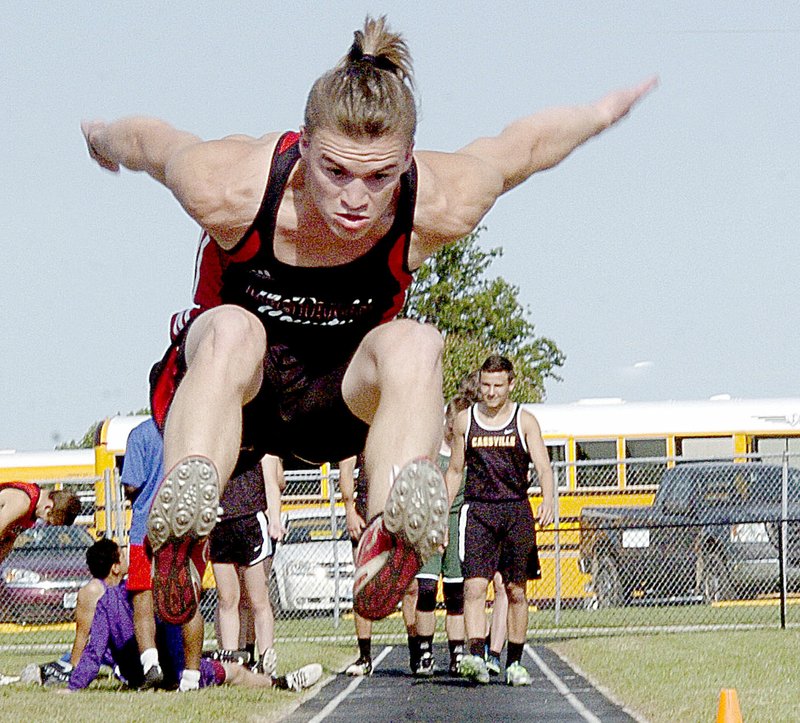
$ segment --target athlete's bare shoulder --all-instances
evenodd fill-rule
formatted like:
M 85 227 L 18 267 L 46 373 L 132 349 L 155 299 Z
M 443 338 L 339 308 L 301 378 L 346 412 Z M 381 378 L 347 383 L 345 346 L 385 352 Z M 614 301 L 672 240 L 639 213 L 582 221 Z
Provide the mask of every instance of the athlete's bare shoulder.
M 216 241 L 223 248 L 232 248 L 250 227 L 261 205 L 266 186 L 272 155 L 281 133 L 269 133 L 257 138 L 239 134 L 197 144 L 186 149 L 169 171 L 181 180 L 171 184 L 173 191 L 187 210 Z
M 105 592 L 105 586 L 102 581 L 96 578 L 93 578 L 81 588 L 78 593 L 78 602 L 84 604 L 95 605 Z
M 418 186 L 414 222 L 414 237 L 411 252 L 411 265 L 415 268 L 440 248 L 465 236 L 474 230 L 502 192 L 503 180 L 499 172 L 472 155 L 460 152 L 451 153 L 430 151 L 418 151 L 414 154 L 418 171 Z
M 520 424 L 524 433 L 527 435 L 533 434 L 541 436 L 541 429 L 538 421 L 535 415 L 523 408 L 520 408 Z

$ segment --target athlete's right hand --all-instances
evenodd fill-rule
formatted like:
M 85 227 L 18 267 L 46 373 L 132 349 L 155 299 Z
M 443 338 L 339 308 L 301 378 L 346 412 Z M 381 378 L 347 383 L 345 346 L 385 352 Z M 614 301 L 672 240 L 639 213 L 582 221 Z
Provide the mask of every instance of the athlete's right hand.
M 348 510 L 346 514 L 346 521 L 348 532 L 351 538 L 352 539 L 356 540 L 360 539 L 366 524 L 362 517 L 355 512 L 355 509 L 351 512 Z
M 119 164 L 115 161 L 102 155 L 97 149 L 92 141 L 92 135 L 106 128 L 107 124 L 103 121 L 89 121 L 85 120 L 81 122 L 81 130 L 87 145 L 90 157 L 98 163 L 102 167 L 114 173 L 119 173 L 120 169 Z

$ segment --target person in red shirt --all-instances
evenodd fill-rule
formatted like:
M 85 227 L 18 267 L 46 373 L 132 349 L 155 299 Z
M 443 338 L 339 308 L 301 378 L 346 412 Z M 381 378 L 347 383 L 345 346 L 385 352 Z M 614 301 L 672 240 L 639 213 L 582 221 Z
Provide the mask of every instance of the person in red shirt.
M 80 511 L 80 503 L 75 493 L 64 490 L 45 490 L 35 483 L 20 481 L 0 482 L 0 560 L 4 559 L 12 548 L 16 537 L 24 530 L 34 526 L 38 518 L 51 525 L 71 525 Z

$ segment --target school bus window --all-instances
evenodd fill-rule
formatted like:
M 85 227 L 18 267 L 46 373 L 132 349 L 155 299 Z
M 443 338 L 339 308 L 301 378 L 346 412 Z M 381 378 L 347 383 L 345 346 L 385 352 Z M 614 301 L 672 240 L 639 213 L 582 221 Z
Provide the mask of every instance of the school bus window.
M 567 488 L 569 484 L 569 479 L 566 467 L 564 463 L 566 460 L 566 443 L 560 443 L 556 444 L 548 444 L 547 448 L 556 483 L 559 488 Z M 535 472 L 533 477 L 535 481 Z
M 604 464 L 578 465 L 576 469 L 576 483 L 578 487 L 601 487 L 618 486 L 618 478 L 616 460 L 617 456 L 615 440 L 598 440 L 594 441 L 576 441 L 576 461 L 599 462 L 606 460 L 611 460 L 611 462 Z
M 788 463 L 790 467 L 800 468 L 800 439 L 796 438 L 782 437 L 756 437 L 753 441 L 753 451 L 761 455 L 762 461 L 781 464 L 783 454 L 788 454 Z
M 626 460 L 633 460 L 626 464 L 626 486 L 657 485 L 663 472 L 667 465 L 666 460 L 667 447 L 666 439 L 625 439 L 625 454 Z M 658 461 L 648 462 L 647 458 L 662 458 Z
M 735 452 L 732 436 L 723 436 L 721 437 L 676 437 L 675 443 L 676 447 L 676 456 L 681 457 L 683 461 L 692 460 L 717 460 L 722 461 L 729 460 Z
M 547 449 L 555 480 L 559 487 L 564 488 L 568 487 L 568 478 L 564 463 L 566 459 L 566 449 L 565 444 L 547 444 Z M 534 466 L 530 464 L 530 487 L 534 489 L 537 494 L 540 490 L 540 484 Z

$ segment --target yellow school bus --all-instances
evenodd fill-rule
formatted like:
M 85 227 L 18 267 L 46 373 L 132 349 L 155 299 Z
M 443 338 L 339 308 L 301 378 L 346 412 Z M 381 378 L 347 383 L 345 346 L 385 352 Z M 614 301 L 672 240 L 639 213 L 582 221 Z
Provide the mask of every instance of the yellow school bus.
M 558 517 L 558 536 L 551 529 L 538 532 L 543 580 L 530 587 L 531 597 L 549 601 L 558 595 L 563 600 L 578 600 L 586 596 L 585 586 L 590 578 L 578 570 L 578 525 L 581 508 L 590 505 L 651 505 L 663 469 L 682 461 L 709 459 L 747 461 L 762 459 L 780 463 L 784 456 L 792 466 L 800 467 L 800 398 L 742 399 L 719 396 L 706 400 L 649 402 L 626 402 L 620 399 L 592 399 L 570 404 L 527 404 L 523 407 L 537 418 L 549 453 L 557 483 Z M 536 508 L 542 500 L 535 479 L 530 502 Z

